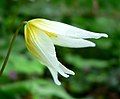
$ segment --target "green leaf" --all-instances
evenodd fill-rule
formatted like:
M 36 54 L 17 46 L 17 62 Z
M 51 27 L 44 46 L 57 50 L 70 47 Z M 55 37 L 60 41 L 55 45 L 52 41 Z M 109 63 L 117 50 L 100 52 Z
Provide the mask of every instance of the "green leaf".
M 76 66 L 78 68 L 87 68 L 85 67 L 89 68 L 93 67 L 100 68 L 104 68 L 108 66 L 108 63 L 107 62 L 103 60 L 91 59 L 84 59 L 82 58 L 78 55 L 67 54 L 65 58 L 66 62 L 67 62 L 72 65 Z
M 0 88 L 0 92 L 1 91 L 5 93 L 10 93 L 8 94 L 12 96 L 13 94 L 15 98 L 15 94 L 19 96 L 20 96 L 20 94 L 26 93 L 26 95 L 29 91 L 31 93 L 33 97 L 37 97 L 37 99 L 41 97 L 41 98 L 46 99 L 44 98 L 49 98 L 51 99 L 53 97 L 58 97 L 64 99 L 73 99 L 71 96 L 66 93 L 64 89 L 60 86 L 55 85 L 54 83 L 48 80 L 38 79 L 32 79 L 34 80 L 29 80 L 18 82 L 5 85 Z
M 46 66 L 41 65 L 40 62 L 39 63 L 36 59 L 32 59 L 31 57 L 31 59 L 25 56 L 26 55 L 19 54 L 15 54 L 13 53 L 10 58 L 9 63 L 8 61 L 8 66 L 5 68 L 8 70 L 5 70 L 5 74 L 8 75 L 8 73 L 12 72 L 16 71 L 15 72 L 19 73 L 23 73 L 27 75 L 32 74 L 43 74 L 44 72 L 44 67 Z

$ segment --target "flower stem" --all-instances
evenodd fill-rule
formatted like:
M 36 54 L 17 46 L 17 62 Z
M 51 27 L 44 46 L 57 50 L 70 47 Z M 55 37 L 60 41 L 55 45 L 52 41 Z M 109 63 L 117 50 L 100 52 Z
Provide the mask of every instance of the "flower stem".
M 11 52 L 13 44 L 16 38 L 21 27 L 25 22 L 26 24 L 26 21 L 25 21 L 21 22 L 21 23 L 18 27 L 16 31 L 12 37 L 10 43 L 6 56 L 1 67 L 0 73 L 0 77 L 1 76 L 6 66 Z

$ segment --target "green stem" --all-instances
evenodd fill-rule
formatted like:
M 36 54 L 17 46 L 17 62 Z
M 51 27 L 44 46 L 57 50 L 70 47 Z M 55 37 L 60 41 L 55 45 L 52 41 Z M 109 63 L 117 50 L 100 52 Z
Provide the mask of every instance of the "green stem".
M 9 47 L 5 58 L 1 67 L 0 73 L 0 77 L 1 76 L 6 66 L 11 52 L 13 44 L 15 40 L 15 38 L 16 38 L 21 27 L 25 22 L 26 24 L 26 21 L 25 21 L 21 23 L 18 27 L 16 31 L 11 39 Z

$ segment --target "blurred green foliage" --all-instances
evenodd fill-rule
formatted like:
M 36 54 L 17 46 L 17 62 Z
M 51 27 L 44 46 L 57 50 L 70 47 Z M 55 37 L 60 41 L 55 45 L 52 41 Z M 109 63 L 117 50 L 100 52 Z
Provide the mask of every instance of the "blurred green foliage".
M 94 48 L 70 49 L 68 48 L 56 47 L 57 55 L 59 60 L 67 67 L 73 70 L 77 74 L 67 79 L 60 76 L 59 78 L 63 84 L 60 86 L 55 85 L 53 81 L 50 73 L 48 69 L 44 66 L 43 66 L 35 59 L 29 54 L 25 46 L 24 37 L 24 32 L 22 28 L 17 38 L 13 48 L 12 53 L 7 66 L 2 77 L 0 77 L 0 99 L 82 99 L 120 99 L 120 93 L 119 95 L 120 89 L 120 0 L 0 0 L 0 63 L 1 65 L 6 53 L 12 33 L 13 34 L 22 20 L 29 20 L 35 18 L 45 18 L 53 20 L 60 21 L 66 23 L 85 29 L 92 31 L 99 32 L 104 32 L 110 35 L 108 39 L 104 38 L 97 40 L 92 40 L 98 45 Z

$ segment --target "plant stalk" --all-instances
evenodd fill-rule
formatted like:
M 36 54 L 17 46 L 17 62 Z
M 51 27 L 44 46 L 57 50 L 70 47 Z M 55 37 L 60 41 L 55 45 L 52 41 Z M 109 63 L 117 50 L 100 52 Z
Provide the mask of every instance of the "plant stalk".
M 0 77 L 2 75 L 4 70 L 6 66 L 11 52 L 13 45 L 14 42 L 17 36 L 19 31 L 20 31 L 21 26 L 27 22 L 25 21 L 21 22 L 21 23 L 18 27 L 16 31 L 12 37 L 10 41 L 10 44 L 5 58 L 1 67 L 0 72 Z

